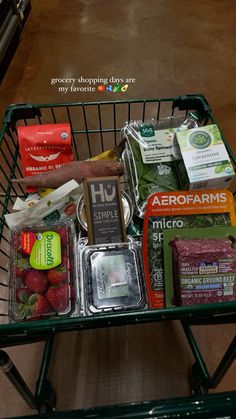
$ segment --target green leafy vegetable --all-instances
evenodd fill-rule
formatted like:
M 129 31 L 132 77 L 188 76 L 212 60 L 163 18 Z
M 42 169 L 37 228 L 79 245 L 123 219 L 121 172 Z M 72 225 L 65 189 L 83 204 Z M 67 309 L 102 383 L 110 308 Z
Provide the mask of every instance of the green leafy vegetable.
M 142 207 L 145 202 L 151 193 L 158 192 L 179 190 L 180 188 L 179 182 L 174 163 L 173 162 L 157 163 L 147 164 L 143 163 L 142 157 L 139 145 L 137 141 L 133 138 L 129 138 L 129 143 L 133 159 L 133 167 L 134 171 L 133 175 L 134 179 L 134 184 L 136 188 L 136 200 L 138 207 Z

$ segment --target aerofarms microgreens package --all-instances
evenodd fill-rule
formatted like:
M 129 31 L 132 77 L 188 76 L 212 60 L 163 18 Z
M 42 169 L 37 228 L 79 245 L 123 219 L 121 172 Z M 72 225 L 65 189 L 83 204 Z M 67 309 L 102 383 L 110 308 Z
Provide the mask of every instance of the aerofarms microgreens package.
M 233 196 L 229 191 L 222 189 L 217 190 L 194 191 L 184 191 L 152 194 L 149 198 L 146 209 L 143 231 L 143 253 L 146 284 L 150 308 L 163 308 L 165 305 L 164 293 L 165 279 L 164 265 L 163 242 L 163 231 L 166 229 L 198 228 L 202 227 L 225 226 L 236 225 L 236 220 Z

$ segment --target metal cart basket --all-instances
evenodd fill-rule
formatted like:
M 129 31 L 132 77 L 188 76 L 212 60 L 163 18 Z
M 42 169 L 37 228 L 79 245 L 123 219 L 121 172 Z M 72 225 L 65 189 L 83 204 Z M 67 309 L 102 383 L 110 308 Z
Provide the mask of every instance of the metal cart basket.
M 118 143 L 121 129 L 125 122 L 136 119 L 143 120 L 153 118 L 157 120 L 164 117 L 186 115 L 190 111 L 197 112 L 204 125 L 216 122 L 206 98 L 201 95 L 187 95 L 179 97 L 144 100 L 131 100 L 81 103 L 35 104 L 10 105 L 5 112 L 0 139 L 0 300 L 0 348 L 42 341 L 46 342 L 40 371 L 36 386 L 35 394 L 32 393 L 5 351 L 0 350 L 0 367 L 12 382 L 29 405 L 42 413 L 50 412 L 54 408 L 55 402 L 54 394 L 47 376 L 55 333 L 83 329 L 150 322 L 157 322 L 176 319 L 180 321 L 194 356 L 195 360 L 190 376 L 190 389 L 194 399 L 176 399 L 167 407 L 174 412 L 177 405 L 181 404 L 182 418 L 186 414 L 192 417 L 197 413 L 193 408 L 197 399 L 206 412 L 214 414 L 212 396 L 206 396 L 201 404 L 198 397 L 217 385 L 236 357 L 236 336 L 235 336 L 213 375 L 211 376 L 192 332 L 191 326 L 196 325 L 236 323 L 236 302 L 219 303 L 154 310 L 148 310 L 68 318 L 64 319 L 42 320 L 30 322 L 10 323 L 7 315 L 9 289 L 8 284 L 8 268 L 10 248 L 9 231 L 3 215 L 9 213 L 17 196 L 24 197 L 25 193 L 20 185 L 12 183 L 11 179 L 22 176 L 17 137 L 17 126 L 22 125 L 69 122 L 71 127 L 74 153 L 76 159 L 83 160 L 93 156 Z M 101 416 L 101 411 L 94 409 L 87 413 L 101 417 L 132 417 L 132 407 L 119 406 L 116 414 L 109 409 Z M 236 402 L 236 391 L 229 394 L 215 396 L 215 402 L 224 400 L 225 414 L 231 412 Z M 134 405 L 135 417 L 158 417 L 158 410 L 152 416 L 149 404 Z M 228 151 L 235 167 L 236 161 L 224 136 L 223 137 Z M 86 412 L 79 411 L 76 417 L 88 417 Z M 152 402 L 153 413 L 159 402 Z

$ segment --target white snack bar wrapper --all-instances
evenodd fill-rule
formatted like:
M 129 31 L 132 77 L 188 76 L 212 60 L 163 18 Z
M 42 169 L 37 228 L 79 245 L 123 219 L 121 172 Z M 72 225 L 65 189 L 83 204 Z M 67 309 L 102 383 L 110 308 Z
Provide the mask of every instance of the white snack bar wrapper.
M 33 225 L 37 224 L 42 221 L 46 224 L 50 222 L 55 222 L 60 219 L 67 218 L 71 218 L 72 220 L 76 218 L 76 205 L 79 198 L 82 192 L 81 186 L 73 179 L 55 190 L 37 202 L 31 207 L 15 213 L 5 215 L 5 219 L 10 229 L 14 228 L 14 227 L 27 224 L 28 225 Z M 21 200 L 21 204 L 25 201 Z
M 39 201 L 41 199 L 38 194 L 33 194 L 35 195 L 31 195 L 25 200 L 20 199 L 22 198 L 17 197 L 17 198 L 12 209 L 16 211 L 20 211 L 25 210 L 29 208 Z
M 26 210 L 28 207 L 25 201 L 18 197 L 17 197 L 13 207 L 12 209 L 15 211 L 19 211 Z

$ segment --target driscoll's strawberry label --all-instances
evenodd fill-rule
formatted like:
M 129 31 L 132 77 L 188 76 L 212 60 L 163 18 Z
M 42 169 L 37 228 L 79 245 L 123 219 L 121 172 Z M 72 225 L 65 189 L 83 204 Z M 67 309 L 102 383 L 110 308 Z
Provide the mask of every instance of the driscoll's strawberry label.
M 51 269 L 61 264 L 61 241 L 60 236 L 58 233 L 51 231 L 47 231 L 45 232 L 36 234 L 36 239 L 31 251 L 30 256 L 30 265 L 35 269 L 42 270 L 46 270 Z
M 56 169 L 68 162 L 74 160 L 71 145 L 71 135 L 70 126 L 67 122 L 63 124 L 51 124 L 26 126 L 18 127 L 18 134 L 19 148 L 22 164 L 24 176 L 29 176 L 45 172 Z M 31 187 L 26 190 L 31 193 L 37 189 Z

